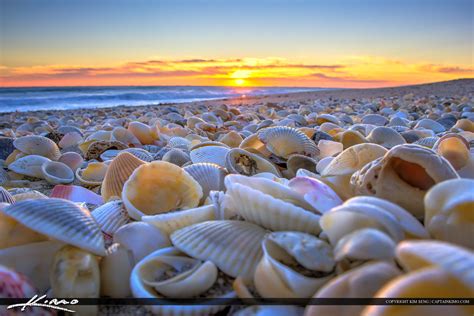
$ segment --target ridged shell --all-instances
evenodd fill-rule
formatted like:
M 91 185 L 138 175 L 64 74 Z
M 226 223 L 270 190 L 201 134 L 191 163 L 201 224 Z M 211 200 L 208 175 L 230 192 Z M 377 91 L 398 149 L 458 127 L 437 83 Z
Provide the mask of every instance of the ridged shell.
M 43 178 L 43 172 L 41 168 L 43 164 L 51 160 L 43 156 L 35 155 L 29 155 L 18 159 L 13 162 L 8 166 L 9 170 L 13 171 L 19 174 L 25 175 L 37 178 Z
M 190 161 L 190 157 L 189 154 L 180 149 L 176 148 L 173 148 L 163 155 L 162 160 L 162 161 L 166 161 L 174 164 L 181 167 L 185 164 Z
M 210 163 L 196 163 L 182 168 L 188 173 L 198 182 L 202 189 L 203 193 L 200 203 L 201 205 L 208 196 L 210 191 L 223 191 L 225 188 L 224 183 L 224 179 L 228 172 L 225 169 L 218 165 Z
M 299 154 L 308 155 L 314 157 L 319 155 L 319 149 L 313 141 L 303 133 L 293 128 L 281 126 L 276 127 L 270 127 L 260 130 L 257 134 L 259 139 L 264 143 L 268 150 L 277 156 L 286 159 L 292 154 Z
M 52 160 L 57 160 L 61 155 L 58 147 L 56 143 L 50 139 L 42 136 L 33 135 L 29 136 L 24 136 L 17 139 L 12 144 L 19 150 L 24 153 L 31 155 L 37 155 L 45 157 Z
M 230 149 L 222 146 L 206 146 L 193 149 L 190 153 L 190 158 L 193 163 L 213 163 L 225 168 L 226 164 L 226 156 Z
M 267 231 L 256 225 L 241 221 L 220 220 L 222 221 L 209 221 L 189 226 L 174 232 L 171 236 L 171 240 L 174 246 L 188 255 L 201 260 L 211 260 L 221 271 L 230 276 L 235 277 L 240 276 L 246 280 L 251 280 L 257 265 L 262 256 L 261 243 Z
M 445 127 L 441 124 L 433 120 L 424 118 L 426 119 L 419 120 L 415 127 L 413 128 L 418 129 L 420 128 L 429 129 L 435 132 L 436 133 L 440 133 L 445 131 Z
M 2 212 L 12 217 L 24 225 L 31 229 L 69 244 L 71 244 L 101 256 L 105 254 L 104 241 L 98 225 L 87 210 L 67 200 L 50 198 L 52 199 L 28 200 L 18 202 L 7 207 Z
M 367 137 L 367 140 L 372 143 L 378 144 L 384 147 L 389 149 L 394 147 L 394 146 L 406 143 L 405 139 L 397 132 L 391 128 L 387 127 L 375 127 L 370 133 Z
M 369 115 L 365 115 L 362 119 L 362 123 L 365 124 L 370 124 L 374 125 L 383 126 L 387 124 L 388 123 L 388 119 L 381 115 L 377 114 L 367 114 Z
M 74 181 L 74 173 L 70 167 L 63 163 L 54 161 L 49 161 L 51 162 L 46 162 L 42 165 L 41 169 L 43 173 L 43 177 L 48 183 L 53 184 L 66 184 L 70 183 Z
M 125 182 L 122 193 L 122 199 L 131 217 L 138 220 L 144 215 L 153 215 L 174 210 L 192 208 L 197 206 L 203 194 L 201 186 L 186 172 L 182 168 L 167 162 L 157 161 L 139 166 Z
M 131 222 L 131 220 L 124 206 L 122 201 L 118 200 L 113 200 L 102 205 L 94 210 L 91 214 L 101 228 L 101 230 L 111 238 L 112 238 L 115 232 L 121 227 Z
M 234 173 L 250 176 L 260 173 L 265 172 L 269 172 L 274 174 L 280 178 L 281 175 L 277 167 L 275 166 L 269 161 L 262 157 L 258 155 L 239 148 L 234 148 L 229 151 L 226 156 L 226 160 L 225 165 L 229 172 Z
M 0 186 L 0 203 L 6 203 L 11 204 L 15 203 L 15 199 L 14 198 L 11 194 L 10 192 L 9 192 L 4 188 Z
M 271 155 L 272 153 L 267 149 L 265 145 L 259 138 L 257 133 L 248 136 L 242 141 L 239 147 L 248 151 L 249 151 L 250 148 L 260 153 L 264 156 L 267 157 Z
M 122 152 L 115 158 L 112 161 L 108 167 L 102 185 L 101 190 L 101 194 L 104 200 L 107 201 L 113 197 L 121 197 L 123 187 L 125 183 L 131 175 L 135 169 L 146 163 L 139 159 L 132 154 L 127 152 Z
M 129 152 L 130 153 L 141 160 L 146 162 L 150 162 L 153 161 L 153 156 L 151 153 L 144 149 L 140 148 L 128 148 L 122 151 L 127 152 Z
M 192 142 L 187 139 L 183 137 L 171 137 L 168 141 L 168 142 L 167 146 L 173 148 L 178 148 L 184 150 L 188 150 L 191 146 Z
M 432 148 L 434 145 L 439 139 L 438 137 L 424 137 L 426 138 L 422 138 L 414 142 L 414 144 L 429 148 Z

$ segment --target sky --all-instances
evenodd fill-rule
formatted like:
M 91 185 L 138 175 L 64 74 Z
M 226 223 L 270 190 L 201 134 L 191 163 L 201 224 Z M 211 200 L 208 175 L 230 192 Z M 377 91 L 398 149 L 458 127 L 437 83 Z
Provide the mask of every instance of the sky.
M 0 0 L 0 86 L 188 85 L 335 87 L 371 87 L 394 86 L 474 77 L 474 1 L 470 0 L 257 0 L 250 1 L 213 0 Z

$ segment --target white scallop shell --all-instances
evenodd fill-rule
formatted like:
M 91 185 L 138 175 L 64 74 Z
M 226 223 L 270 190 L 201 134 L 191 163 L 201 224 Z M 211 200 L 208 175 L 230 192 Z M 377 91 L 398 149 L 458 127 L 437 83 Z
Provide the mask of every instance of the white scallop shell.
M 230 149 L 222 146 L 204 146 L 192 150 L 190 153 L 191 162 L 196 163 L 213 163 L 225 168 L 226 164 L 226 156 Z
M 210 163 L 195 163 L 197 164 L 192 164 L 183 168 L 183 170 L 190 174 L 199 184 L 201 186 L 203 193 L 200 203 L 201 205 L 208 196 L 210 191 L 223 191 L 225 188 L 224 183 L 224 179 L 227 174 L 226 169 L 216 164 Z
M 268 150 L 277 156 L 286 159 L 292 154 L 299 154 L 308 155 L 314 157 L 319 155 L 319 150 L 315 143 L 307 136 L 303 133 L 294 128 L 283 126 L 279 126 L 275 127 L 270 127 L 259 130 L 257 134 L 259 139 L 264 143 Z
M 91 214 L 92 216 L 100 226 L 102 231 L 110 237 L 113 237 L 114 233 L 121 227 L 131 222 L 131 218 L 129 217 L 127 212 L 124 206 L 122 201 L 118 200 L 113 200 L 102 205 L 95 209 Z

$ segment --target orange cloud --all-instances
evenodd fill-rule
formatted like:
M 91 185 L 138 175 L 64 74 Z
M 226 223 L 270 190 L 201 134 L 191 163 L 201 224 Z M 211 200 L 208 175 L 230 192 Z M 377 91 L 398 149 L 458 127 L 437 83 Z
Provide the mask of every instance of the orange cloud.
M 5 86 L 43 86 L 56 85 L 60 86 L 77 85 L 228 85 L 241 84 L 257 86 L 308 86 L 331 87 L 364 87 L 387 86 L 446 80 L 462 77 L 474 77 L 474 68 L 461 65 L 444 65 L 425 63 L 411 63 L 374 56 L 353 56 L 332 64 L 303 63 L 275 57 L 259 58 L 209 59 L 195 58 L 174 60 L 170 59 L 156 59 L 128 62 L 122 64 L 109 66 L 82 66 L 60 65 L 17 67 L 0 66 L 0 85 Z

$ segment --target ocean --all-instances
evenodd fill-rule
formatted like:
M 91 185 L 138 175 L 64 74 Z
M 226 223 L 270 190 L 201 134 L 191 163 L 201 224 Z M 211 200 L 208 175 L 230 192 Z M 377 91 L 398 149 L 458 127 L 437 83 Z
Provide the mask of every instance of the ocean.
M 122 105 L 132 106 L 169 103 L 180 103 L 196 101 L 238 97 L 288 93 L 295 92 L 326 90 L 319 88 L 300 88 L 260 87 L 256 88 L 242 87 L 216 87 L 194 86 L 149 86 L 145 87 L 52 87 L 30 88 L 0 88 L 0 112 L 45 110 L 110 107 Z

